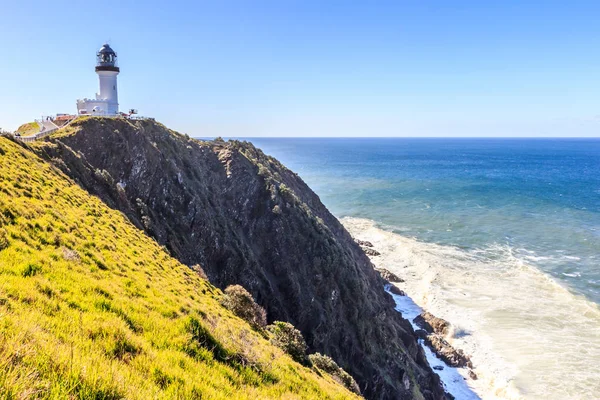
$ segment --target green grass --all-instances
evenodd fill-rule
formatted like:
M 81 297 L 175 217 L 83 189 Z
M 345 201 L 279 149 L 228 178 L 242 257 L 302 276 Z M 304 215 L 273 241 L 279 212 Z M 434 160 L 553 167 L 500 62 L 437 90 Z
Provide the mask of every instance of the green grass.
M 351 398 L 355 396 L 326 375 L 321 376 L 293 361 L 280 350 L 269 343 L 264 333 L 257 332 L 219 304 L 222 293 L 193 271 L 172 258 L 155 242 L 128 222 L 126 218 L 83 190 L 46 162 L 6 138 L 0 137 L 0 399 L 46 398 L 59 399 L 240 399 Z
M 28 123 L 23 124 L 17 129 L 16 133 L 17 132 L 22 136 L 29 136 L 38 132 L 39 132 L 40 128 L 37 122 L 30 122 Z

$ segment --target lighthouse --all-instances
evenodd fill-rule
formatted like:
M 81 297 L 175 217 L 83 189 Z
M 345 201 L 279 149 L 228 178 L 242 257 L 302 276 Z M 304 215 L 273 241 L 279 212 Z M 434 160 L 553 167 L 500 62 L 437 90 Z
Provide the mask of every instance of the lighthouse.
M 99 93 L 96 93 L 95 99 L 83 99 L 77 100 L 77 109 L 79 115 L 96 115 L 113 116 L 119 113 L 117 81 L 117 77 L 120 71 L 117 65 L 117 54 L 108 44 L 104 44 L 96 54 L 96 62 L 95 71 L 99 78 Z

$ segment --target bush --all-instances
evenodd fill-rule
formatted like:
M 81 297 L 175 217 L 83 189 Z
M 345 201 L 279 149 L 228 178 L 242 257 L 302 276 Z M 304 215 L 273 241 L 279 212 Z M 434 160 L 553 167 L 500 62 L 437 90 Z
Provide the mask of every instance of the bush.
M 344 385 L 349 390 L 357 394 L 360 394 L 360 389 L 353 377 L 344 370 L 338 366 L 336 362 L 331 357 L 318 353 L 309 355 L 309 359 L 313 366 L 329 374 L 337 381 Z
M 231 285 L 226 288 L 221 302 L 224 307 L 232 311 L 234 314 L 250 323 L 254 328 L 264 328 L 266 325 L 266 313 L 264 309 L 255 302 L 251 294 L 246 289 L 239 285 Z
M 208 280 L 208 278 L 205 272 L 202 267 L 198 264 L 195 264 L 190 267 L 197 275 L 203 279 Z
M 8 238 L 8 236 L 6 232 L 7 231 L 2 228 L 0 228 L 0 250 L 2 250 L 8 247 L 9 243 Z
M 307 365 L 309 362 L 306 355 L 307 346 L 301 332 L 295 328 L 292 324 L 280 321 L 275 321 L 273 324 L 268 326 L 268 331 L 272 334 L 271 343 L 272 343 L 280 348 L 290 355 L 296 362 Z
M 40 272 L 41 272 L 42 268 L 38 265 L 33 263 L 29 263 L 26 267 L 25 266 L 21 272 L 22 277 L 29 277 L 34 276 Z

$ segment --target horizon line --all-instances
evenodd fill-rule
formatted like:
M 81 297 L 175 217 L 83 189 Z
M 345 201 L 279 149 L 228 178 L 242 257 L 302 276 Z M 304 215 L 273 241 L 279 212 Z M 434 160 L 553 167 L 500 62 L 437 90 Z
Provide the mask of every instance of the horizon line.
M 572 140 L 585 139 L 600 140 L 600 136 L 595 137 L 589 136 L 568 137 L 566 136 L 248 136 L 244 137 L 228 136 L 190 136 L 196 139 L 215 139 L 220 138 L 228 140 L 259 139 L 574 139 Z

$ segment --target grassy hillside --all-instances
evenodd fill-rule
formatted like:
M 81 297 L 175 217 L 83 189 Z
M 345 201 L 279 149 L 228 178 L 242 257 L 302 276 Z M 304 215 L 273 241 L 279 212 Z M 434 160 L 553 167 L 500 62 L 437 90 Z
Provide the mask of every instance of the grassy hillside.
M 310 351 L 327 355 L 357 380 L 366 398 L 419 399 L 438 400 L 445 397 L 438 377 L 431 369 L 409 323 L 395 309 L 395 302 L 384 290 L 383 281 L 362 249 L 300 176 L 249 143 L 236 141 L 198 141 L 178 133 L 155 121 L 112 118 L 88 117 L 81 118 L 47 138 L 32 145 L 36 152 L 111 207 L 120 210 L 131 222 L 168 249 L 170 254 L 186 265 L 201 264 L 214 285 L 224 289 L 229 285 L 239 284 L 246 288 L 267 312 L 269 323 L 276 320 L 289 322 L 302 332 Z
M 22 136 L 27 136 L 32 135 L 38 132 L 39 132 L 40 128 L 37 122 L 31 122 L 23 124 L 15 131 L 20 134 Z
M 219 305 L 221 291 L 172 258 L 155 242 L 129 223 L 124 216 L 90 195 L 48 164 L 8 139 L 0 137 L 0 398 L 173 399 L 353 398 L 352 394 L 326 375 L 322 376 L 294 362 L 244 322 Z

